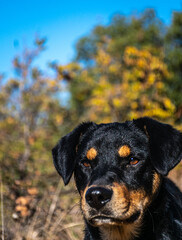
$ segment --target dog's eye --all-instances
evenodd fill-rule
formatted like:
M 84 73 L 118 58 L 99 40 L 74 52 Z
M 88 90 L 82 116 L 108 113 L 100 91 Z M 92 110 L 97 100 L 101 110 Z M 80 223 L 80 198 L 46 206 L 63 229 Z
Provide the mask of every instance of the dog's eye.
M 139 160 L 135 158 L 131 157 L 130 160 L 130 165 L 134 165 L 138 164 Z
M 87 161 L 83 161 L 82 164 L 84 167 L 90 168 L 91 166 L 91 164 Z

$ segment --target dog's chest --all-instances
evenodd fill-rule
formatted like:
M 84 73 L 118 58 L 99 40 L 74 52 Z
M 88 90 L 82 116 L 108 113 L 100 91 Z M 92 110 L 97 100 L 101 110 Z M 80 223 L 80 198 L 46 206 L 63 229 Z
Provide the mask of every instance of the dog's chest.
M 107 226 L 100 227 L 100 231 L 102 240 L 132 240 L 139 235 L 140 231 L 139 232 L 140 226 L 139 222 L 134 224 L 129 224 L 121 226 Z

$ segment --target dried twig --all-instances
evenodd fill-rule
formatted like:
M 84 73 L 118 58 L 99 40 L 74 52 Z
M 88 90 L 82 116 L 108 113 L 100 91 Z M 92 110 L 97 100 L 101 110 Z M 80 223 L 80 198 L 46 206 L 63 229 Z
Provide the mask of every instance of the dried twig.
M 72 223 L 64 225 L 64 227 L 59 230 L 60 232 L 66 230 L 66 229 L 75 227 L 83 225 L 83 222 L 78 222 L 80 223 Z
M 64 217 L 68 215 L 71 210 L 72 212 L 72 209 L 76 207 L 76 205 L 77 207 L 79 203 L 77 203 L 73 205 L 69 210 L 70 211 L 63 211 L 65 212 L 61 214 L 63 215 L 58 218 L 57 217 L 57 221 L 55 221 L 53 225 L 52 226 L 52 227 L 49 232 L 49 236 L 51 236 L 55 231 L 56 233 L 56 229 L 61 225 L 61 226 L 65 226 L 63 223 L 63 219 L 66 218 Z M 67 229 L 64 227 L 60 228 L 63 229 Z
M 42 209 L 43 204 L 45 204 L 45 201 L 46 197 L 45 197 L 40 201 L 39 201 L 38 205 L 37 205 L 35 214 L 29 227 L 28 228 L 27 235 L 27 239 L 33 239 L 34 230 L 36 223 L 37 225 L 38 219 L 40 216 Z M 40 229 L 39 230 L 37 234 L 39 233 Z
M 50 206 L 48 215 L 46 220 L 45 229 L 48 229 L 50 225 L 53 214 L 56 208 L 57 203 L 61 190 L 62 181 L 60 180 L 59 182 L 54 196 L 52 202 Z

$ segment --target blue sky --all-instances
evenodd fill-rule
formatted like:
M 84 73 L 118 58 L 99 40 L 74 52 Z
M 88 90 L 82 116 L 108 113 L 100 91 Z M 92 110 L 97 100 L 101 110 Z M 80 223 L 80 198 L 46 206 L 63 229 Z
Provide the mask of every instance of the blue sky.
M 20 53 L 25 46 L 31 46 L 36 34 L 42 37 L 47 37 L 47 50 L 37 59 L 36 64 L 42 68 L 46 68 L 48 61 L 57 61 L 61 64 L 64 64 L 70 61 L 74 55 L 74 47 L 76 42 L 80 37 L 85 35 L 90 32 L 93 27 L 98 24 L 107 24 L 114 13 L 119 13 L 127 15 L 139 13 L 148 7 L 155 8 L 159 18 L 167 24 L 171 22 L 172 11 L 182 10 L 182 0 L 156 0 L 150 1 L 138 0 L 140 1 L 132 0 L 97 0 L 87 1 L 79 0 L 75 1 L 71 0 L 67 1 L 57 0 L 48 1 L 36 0 L 27 1 L 23 0 L 10 1 L 0 0 L 0 73 L 5 73 L 6 77 L 12 77 L 12 60 L 14 56 Z

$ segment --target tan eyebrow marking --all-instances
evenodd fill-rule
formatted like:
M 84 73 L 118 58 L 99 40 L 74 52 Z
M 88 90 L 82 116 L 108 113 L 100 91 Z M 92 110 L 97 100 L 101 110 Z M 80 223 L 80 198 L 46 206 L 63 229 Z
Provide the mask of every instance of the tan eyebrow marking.
M 97 150 L 94 148 L 90 148 L 87 152 L 86 156 L 87 158 L 87 159 L 91 160 L 95 159 L 95 158 L 97 155 Z
M 126 157 L 130 155 L 131 151 L 129 147 L 130 146 L 124 145 L 120 147 L 118 151 L 119 156 L 122 157 Z

